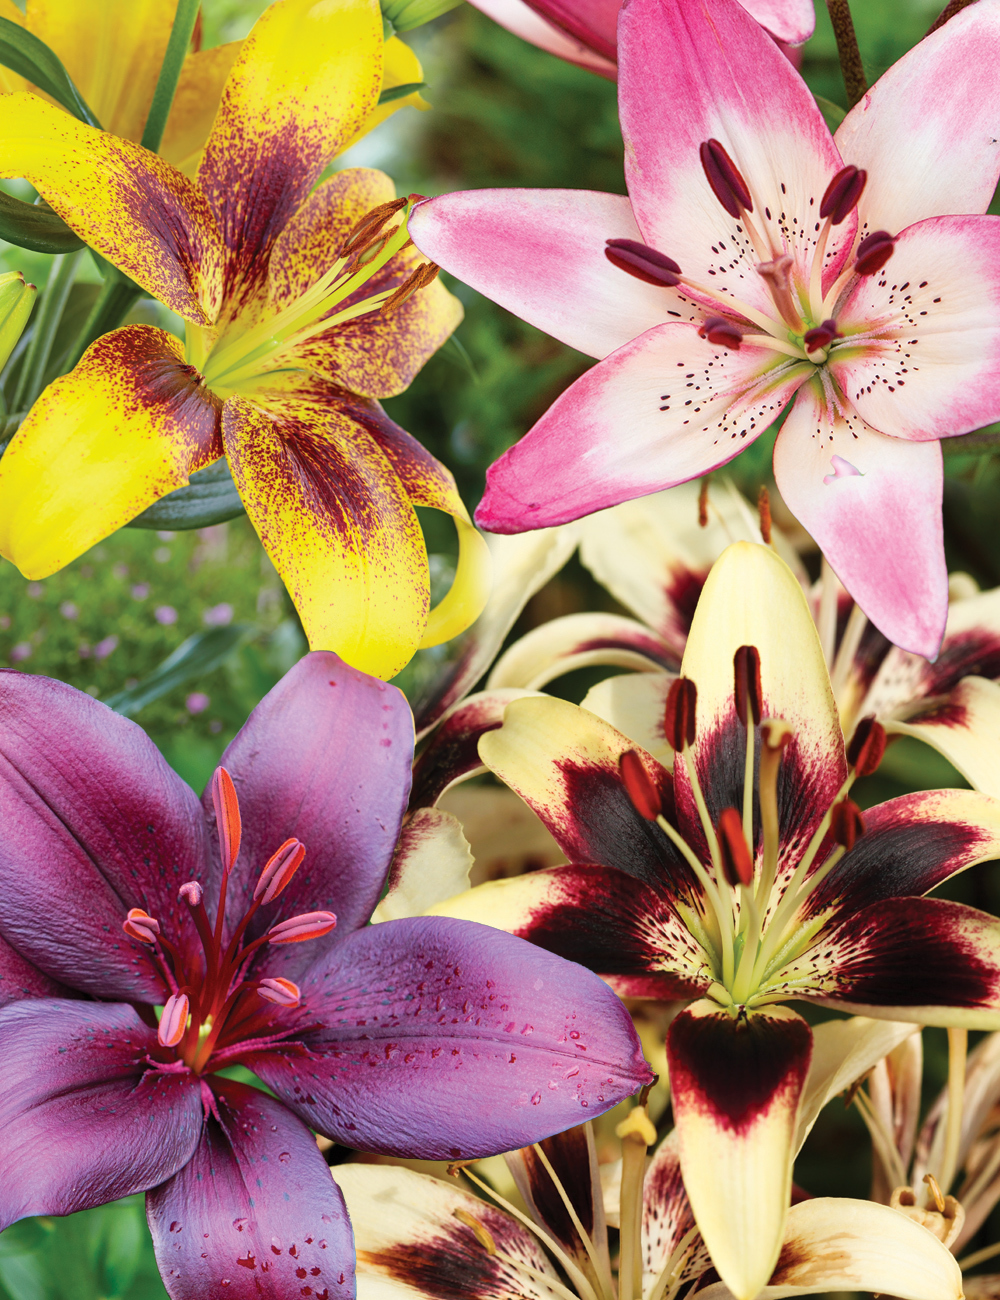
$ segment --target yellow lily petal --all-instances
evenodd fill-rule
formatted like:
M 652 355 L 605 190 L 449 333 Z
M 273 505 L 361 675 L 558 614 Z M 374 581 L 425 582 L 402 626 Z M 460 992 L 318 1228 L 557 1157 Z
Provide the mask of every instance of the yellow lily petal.
M 633 672 L 607 678 L 593 686 L 581 702 L 581 707 L 603 719 L 636 742 L 667 768 L 673 770 L 675 754 L 665 735 L 664 718 L 666 699 L 675 677 L 673 673 Z
M 79 0 L 28 0 L 27 28 L 57 53 L 80 92 L 105 130 L 138 143 L 143 131 L 177 7 L 177 0 L 103 0 L 97 5 L 82 4 Z
M 525 686 L 536 690 L 563 674 L 586 666 L 609 665 L 630 668 L 642 673 L 662 671 L 667 665 L 676 666 L 677 661 L 666 643 L 642 624 L 616 614 L 587 612 L 567 615 L 551 620 L 528 632 L 504 652 L 495 665 L 488 679 L 488 686 Z
M 409 46 L 394 35 L 384 46 L 384 61 L 382 91 L 399 86 L 423 82 L 423 70 L 418 58 Z M 431 107 L 418 90 L 408 95 L 376 106 L 364 121 L 354 137 L 343 146 L 342 153 L 399 109 L 408 105 L 426 111 Z
M 242 41 L 235 41 L 188 55 L 184 62 L 159 150 L 160 155 L 190 178 L 195 176 L 220 103 L 225 83 L 242 47 Z
M 4 66 L 0 66 L 0 92 L 8 93 L 27 90 L 29 85 L 24 78 Z M 25 23 L 25 16 L 12 0 L 0 0 L 0 16 L 23 27 Z
M 467 890 L 473 857 L 459 820 L 451 814 L 436 808 L 423 807 L 416 810 L 403 826 L 393 861 L 386 894 L 371 917 L 373 923 L 422 915 L 435 904 Z
M 88 126 L 33 94 L 20 93 L 0 98 L 3 131 L 0 135 L 0 177 L 22 177 L 32 183 L 49 203 L 84 240 L 172 310 L 199 324 L 212 320 L 219 283 L 221 245 L 207 202 L 190 181 L 157 156 L 137 145 Z
M 219 411 L 210 394 L 192 381 L 177 339 L 161 330 L 133 324 L 104 336 L 90 347 L 74 371 L 50 384 L 35 404 L 0 461 L 0 554 L 13 561 L 26 577 L 43 578 L 61 568 L 166 493 L 187 483 L 189 474 L 220 456 Z
M 936 707 L 908 721 L 886 720 L 886 732 L 912 736 L 936 748 L 977 789 L 996 797 L 1000 795 L 1000 765 L 997 761 L 995 738 L 1000 734 L 1000 683 L 971 675 L 961 680 Z
M 305 198 L 325 165 L 360 126 L 376 102 L 382 78 L 382 20 L 377 0 L 278 0 L 267 9 L 246 40 L 227 81 L 220 108 L 198 171 L 198 181 L 218 217 L 229 258 L 228 283 L 251 282 L 266 269 L 261 257 Z
M 429 598 L 428 565 L 419 523 L 404 486 L 370 434 L 346 410 L 290 397 L 268 402 L 269 409 L 236 395 L 224 407 L 224 440 L 236 483 L 254 525 L 296 605 L 312 649 L 332 649 L 353 666 L 383 679 L 395 675 L 413 656 L 426 626 Z

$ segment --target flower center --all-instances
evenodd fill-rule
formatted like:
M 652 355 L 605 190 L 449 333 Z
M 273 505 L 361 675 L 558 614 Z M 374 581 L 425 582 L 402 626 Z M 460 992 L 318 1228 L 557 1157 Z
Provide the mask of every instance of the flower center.
M 364 287 L 410 242 L 407 225 L 412 200 L 400 198 L 378 206 L 357 224 L 345 241 L 335 262 L 318 280 L 280 311 L 267 310 L 264 319 L 249 322 L 237 313 L 219 330 L 186 323 L 185 359 L 201 373 L 207 386 L 222 399 L 237 392 L 250 394 L 272 375 L 302 369 L 294 354 L 317 335 L 375 311 L 389 317 L 410 295 L 434 281 L 439 269 L 434 263 L 424 262 L 400 285 L 363 296 Z
M 258 938 L 244 945 L 246 929 L 259 908 L 272 902 L 287 886 L 304 858 L 306 848 L 295 838 L 284 841 L 263 868 L 251 901 L 228 943 L 223 942 L 228 880 L 240 850 L 241 822 L 235 787 L 226 769 L 218 768 L 211 787 L 219 832 L 222 875 L 216 920 L 213 928 L 204 905 L 202 884 L 192 880 L 179 887 L 179 899 L 189 907 L 201 944 L 201 956 L 187 956 L 162 931 L 159 921 L 138 908 L 131 908 L 122 927 L 128 936 L 150 947 L 153 958 L 171 991 L 161 1012 L 157 1037 L 162 1047 L 175 1050 L 176 1060 L 200 1075 L 215 1053 L 217 1065 L 227 1060 L 226 1050 L 251 1039 L 259 1042 L 272 1041 L 294 1030 L 275 1031 L 272 1016 L 263 1002 L 289 1009 L 301 1005 L 299 986 L 282 977 L 253 978 L 249 973 L 255 953 L 266 944 L 288 944 L 320 937 L 333 930 L 337 918 L 329 911 L 308 912 L 279 922 Z
M 785 750 L 795 733 L 782 719 L 763 719 L 759 653 L 754 646 L 742 646 L 734 658 L 734 699 L 736 716 L 745 730 L 743 809 L 725 808 L 713 824 L 691 750 L 696 735 L 696 683 L 682 676 L 673 683 L 666 704 L 664 727 L 666 736 L 687 776 L 710 858 L 707 864 L 662 813 L 659 793 L 636 751 L 627 751 L 620 758 L 620 772 L 632 803 L 643 817 L 657 823 L 685 859 L 703 889 L 700 900 L 674 900 L 678 914 L 704 953 L 714 981 L 706 993 L 736 1017 L 747 1009 L 795 996 L 795 989 L 812 981 L 785 977 L 782 973 L 816 942 L 826 915 L 805 916 L 804 905 L 866 828 L 860 810 L 847 796 L 855 780 L 876 770 L 885 748 L 885 731 L 873 717 L 861 719 L 847 749 L 848 772 L 793 870 L 786 863 L 779 878 L 779 829 L 778 777 Z M 760 837 L 759 853 L 754 823 L 755 802 L 759 813 Z

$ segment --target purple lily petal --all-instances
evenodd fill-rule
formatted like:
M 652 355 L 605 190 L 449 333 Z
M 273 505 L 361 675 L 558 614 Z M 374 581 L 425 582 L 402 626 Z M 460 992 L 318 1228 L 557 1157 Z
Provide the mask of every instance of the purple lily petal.
M 196 875 L 207 885 L 204 824 L 195 795 L 166 763 L 143 730 L 80 691 L 46 678 L 5 671 L 0 674 L 0 820 L 5 828 L 0 853 L 0 924 L 4 937 L 40 969 L 71 986 L 107 998 L 162 1003 L 167 993 L 146 946 L 125 937 L 121 926 L 129 909 L 137 905 L 168 926 L 172 939 L 186 953 L 200 948 L 187 908 L 177 903 L 177 886 Z
M 489 927 L 436 917 L 390 921 L 356 933 L 312 968 L 302 982 L 304 1005 L 318 1027 L 303 1036 L 304 1049 L 249 1053 L 242 1059 L 307 1123 L 337 1140 L 365 1150 L 426 1159 L 470 1158 L 520 1147 L 605 1111 L 652 1079 L 627 1012 L 615 995 L 591 973 Z
M 0 1007 L 18 1000 L 56 997 L 65 998 L 73 996 L 73 991 L 53 980 L 24 958 L 2 938 L 0 938 Z
M 412 717 L 404 696 L 395 688 L 350 667 L 331 652 L 314 652 L 304 657 L 260 703 L 222 757 L 221 764 L 231 773 L 239 797 L 243 828 L 240 855 L 230 881 L 228 916 L 238 918 L 250 901 L 261 869 L 285 838 L 294 836 L 307 847 L 304 862 L 276 903 L 260 912 L 248 931 L 251 940 L 278 921 L 306 911 L 329 910 L 338 917 L 337 927 L 328 937 L 310 944 L 273 949 L 254 967 L 257 975 L 280 975 L 297 981 L 301 971 L 367 921 L 377 902 L 392 860 L 409 789 L 413 744 Z M 210 823 L 213 817 L 209 792 L 203 800 Z
M 347 1300 L 354 1295 L 354 1253 L 352 1233 L 343 1199 L 308 1129 L 279 1103 L 259 1091 L 234 1082 L 212 1081 L 217 1115 L 207 1117 L 198 1149 L 182 1170 L 147 1195 L 147 1215 L 161 1274 L 172 1300 L 196 1300 L 219 1293 L 229 1300 L 255 1300 L 259 1297 L 313 1296 L 315 1300 Z
M 26 1215 L 71 1213 L 151 1188 L 178 1171 L 189 1160 L 198 1143 L 203 1113 L 200 1084 L 191 1076 L 146 1069 L 147 1054 L 157 1050 L 156 1035 L 128 1005 L 55 1000 L 18 1002 L 0 1010 L 0 1058 L 3 1062 L 4 1086 L 0 1100 L 0 1230 Z

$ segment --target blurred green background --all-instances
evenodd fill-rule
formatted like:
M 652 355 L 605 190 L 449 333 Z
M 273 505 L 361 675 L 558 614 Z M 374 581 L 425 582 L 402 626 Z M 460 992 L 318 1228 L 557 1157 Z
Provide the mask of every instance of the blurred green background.
M 294 609 L 246 518 L 195 532 L 121 531 L 45 582 L 26 582 L 10 564 L 0 561 L 0 666 L 55 676 L 133 713 L 178 772 L 199 790 L 252 707 L 307 648 Z M 511 36 L 465 4 L 406 37 L 423 60 L 432 112 L 401 111 L 338 162 L 381 167 L 394 176 L 400 193 L 511 185 L 584 187 L 624 192 L 614 85 L 560 62 Z M 529 428 L 550 403 L 590 362 L 460 285 L 452 286 L 467 308 L 465 322 L 404 395 L 385 403 L 389 412 L 452 469 L 470 509 L 480 500 L 486 467 Z M 25 1221 L 0 1236 L 0 1298 L 32 1300 L 162 1296 L 139 1198 L 68 1218 Z M 949 567 L 969 572 L 984 588 L 1000 584 L 1000 463 L 994 453 L 978 454 L 946 446 L 945 528 Z M 815 1193 L 865 1195 L 869 1174 L 868 1143 L 858 1117 L 834 1104 L 815 1131 L 797 1167 L 797 1181 Z M 853 14 L 870 81 L 922 36 L 941 7 L 935 0 L 865 0 Z M 868 803 L 911 790 L 963 783 L 941 758 L 913 742 L 895 745 L 861 799 Z M 575 559 L 528 606 L 513 635 L 555 615 L 616 605 Z M 821 3 L 815 36 L 803 50 L 802 72 L 834 125 L 845 101 L 832 31 Z M 243 36 L 264 6 L 261 0 L 205 0 L 205 45 Z M 773 431 L 731 464 L 728 472 L 751 499 L 769 478 Z M 423 512 L 436 589 L 449 581 L 454 544 L 448 520 Z M 1000 895 L 990 870 L 965 875 L 950 896 L 1000 912 Z M 20 269 L 44 286 L 49 258 L 1 245 L 0 269 Z M 941 1086 L 947 1070 L 943 1030 L 926 1032 L 928 1094 Z M 413 698 L 447 651 L 422 652 L 397 681 Z M 165 674 L 163 692 L 143 706 L 142 697 L 158 666 L 185 646 L 193 647 L 186 671 Z M 85 253 L 74 293 L 79 313 L 86 311 L 100 276 Z M 576 674 L 559 689 L 579 700 L 592 680 Z M 151 305 L 140 304 L 135 318 L 150 319 Z M 979 1242 L 997 1235 L 990 1223 Z

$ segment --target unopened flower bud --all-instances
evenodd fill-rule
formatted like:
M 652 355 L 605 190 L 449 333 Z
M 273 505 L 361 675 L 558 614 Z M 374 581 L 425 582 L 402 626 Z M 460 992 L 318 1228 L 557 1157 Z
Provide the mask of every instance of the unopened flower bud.
M 337 925 L 336 915 L 327 911 L 317 911 L 299 915 L 278 923 L 269 930 L 268 937 L 270 943 L 279 944 L 300 942 L 320 937 L 330 932 Z
M 894 252 L 894 239 L 887 231 L 875 231 L 859 243 L 856 253 L 855 270 L 861 276 L 870 276 L 881 270 Z
M 196 881 L 189 881 L 182 885 L 178 891 L 178 900 L 186 902 L 192 908 L 197 906 L 201 903 L 203 896 L 203 889 L 200 883 Z
M 744 179 L 723 145 L 718 140 L 710 139 L 700 145 L 700 157 L 706 177 L 716 197 L 726 211 L 734 218 L 739 217 L 742 208 L 752 213 L 753 205 L 749 190 Z
M 846 755 L 849 766 L 854 768 L 858 777 L 864 777 L 874 772 L 880 764 L 886 745 L 886 734 L 884 728 L 872 714 L 860 720 L 848 745 Z
M 741 815 L 734 807 L 723 809 L 718 821 L 717 830 L 723 874 L 730 885 L 750 885 L 753 880 L 753 861 L 745 840 Z
M 230 873 L 238 857 L 241 838 L 241 820 L 237 795 L 232 779 L 226 769 L 219 767 L 212 778 L 211 790 L 219 838 L 220 854 L 223 870 L 227 876 Z
M 831 811 L 831 833 L 836 842 L 841 845 L 849 852 L 857 841 L 865 832 L 865 823 L 860 809 L 853 800 L 846 798 L 835 804 Z
M 721 316 L 709 316 L 698 329 L 698 335 L 712 344 L 732 350 L 739 350 L 743 339 L 743 334 L 741 328 L 733 322 Z
M 661 810 L 662 805 L 659 793 L 639 755 L 635 750 L 627 750 L 620 755 L 619 767 L 623 782 L 632 804 L 642 817 L 650 821 L 655 821 Z
M 821 201 L 819 216 L 823 218 L 830 217 L 832 225 L 838 225 L 842 223 L 858 203 L 865 186 L 867 178 L 867 172 L 849 164 L 836 174 L 828 185 Z
M 25 284 L 23 273 L 16 271 L 0 275 L 0 370 L 6 364 L 21 336 L 30 316 L 37 292 L 34 284 Z
M 139 908 L 131 908 L 123 925 L 124 932 L 132 938 L 149 945 L 154 944 L 160 932 L 159 922 Z
M 684 677 L 678 677 L 672 684 L 666 701 L 664 719 L 664 733 L 668 742 L 676 752 L 681 752 L 685 746 L 693 743 L 695 737 L 696 721 L 697 690 L 694 682 Z
M 285 841 L 266 863 L 254 891 L 254 900 L 261 899 L 265 904 L 269 903 L 281 893 L 290 881 L 305 857 L 305 846 L 294 837 Z
M 173 1047 L 181 1040 L 186 1029 L 189 1012 L 189 998 L 184 994 L 176 994 L 167 999 L 159 1022 L 157 1035 L 159 1043 L 166 1047 Z
M 262 979 L 257 988 L 258 995 L 265 1000 L 286 1007 L 296 1006 L 301 1000 L 301 993 L 299 988 L 293 981 L 280 977 Z
M 745 645 L 738 648 L 734 656 L 734 690 L 736 711 L 742 725 L 746 727 L 751 716 L 755 726 L 760 724 L 762 712 L 762 690 L 760 656 L 755 646 Z
M 623 238 L 606 240 L 605 255 L 609 261 L 619 269 L 645 282 L 662 287 L 673 287 L 679 283 L 681 268 L 674 260 L 638 241 Z

